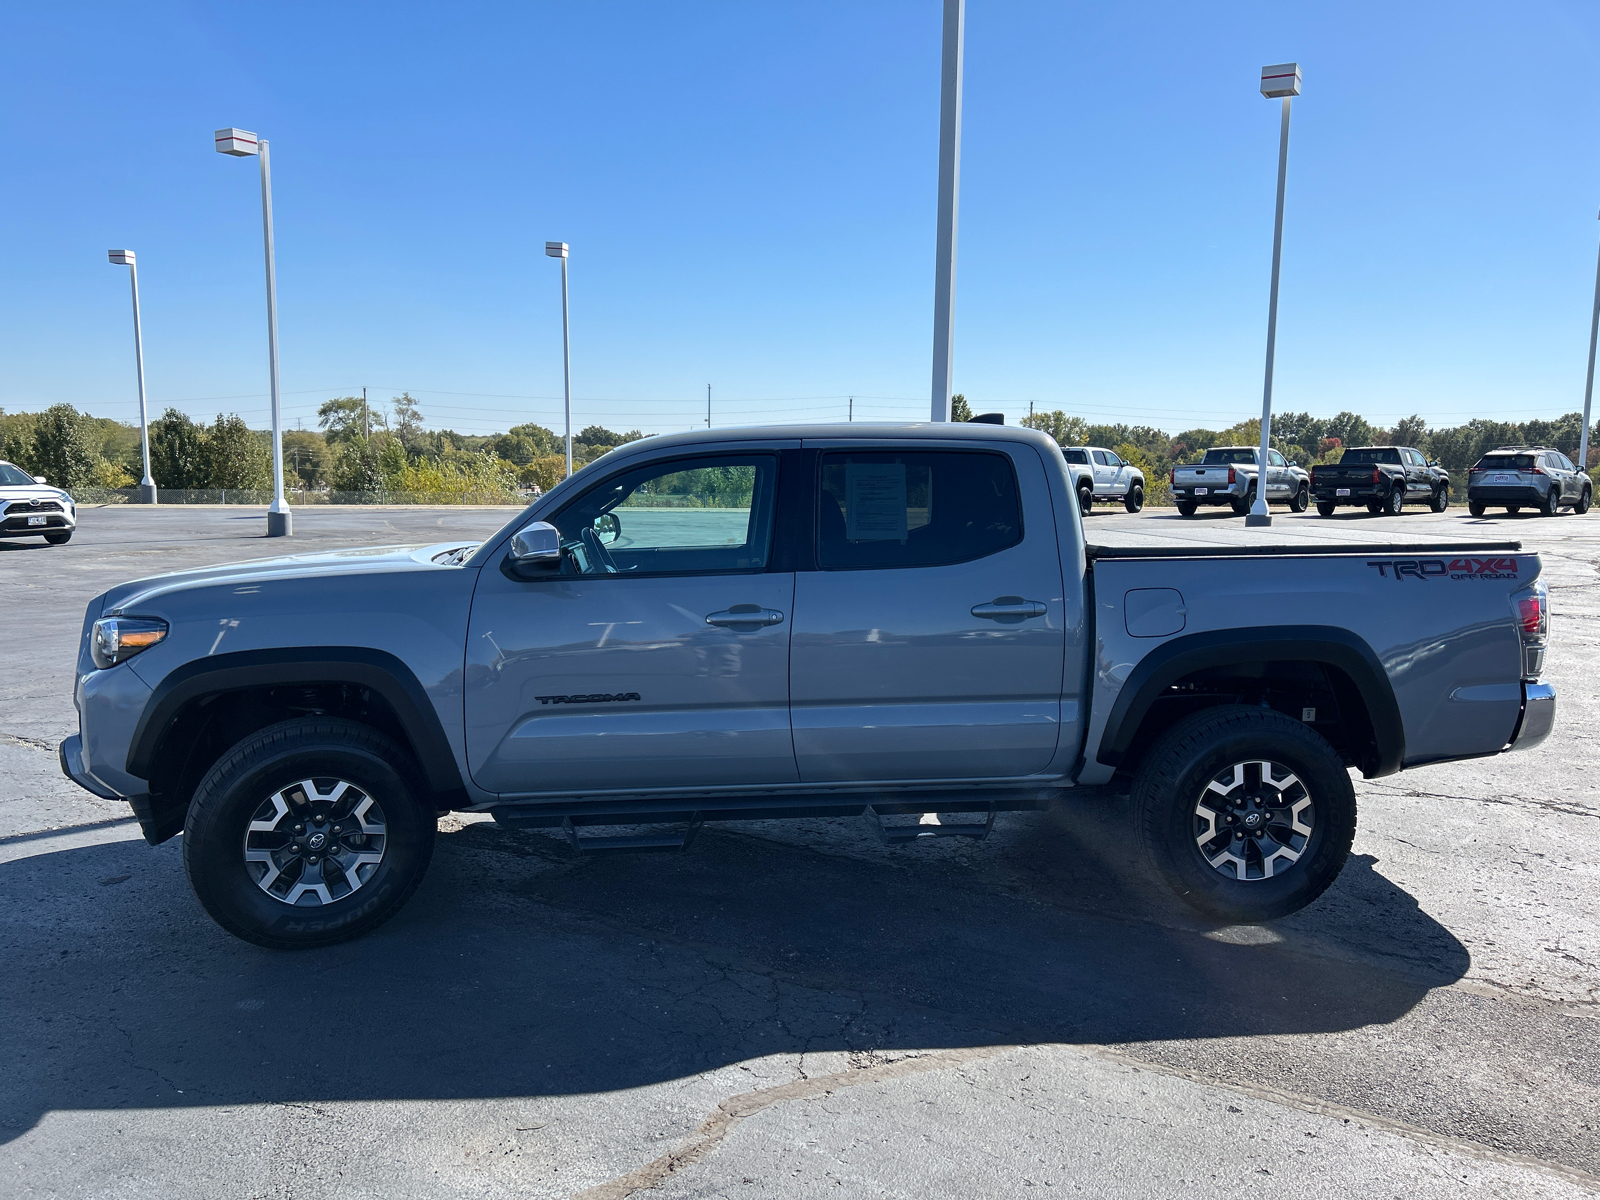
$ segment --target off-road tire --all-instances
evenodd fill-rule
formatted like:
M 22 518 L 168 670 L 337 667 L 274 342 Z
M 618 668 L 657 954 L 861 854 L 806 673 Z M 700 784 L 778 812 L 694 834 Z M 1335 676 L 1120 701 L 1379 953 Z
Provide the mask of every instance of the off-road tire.
M 1450 498 L 1448 485 L 1440 484 L 1431 495 L 1429 503 L 1430 510 L 1435 513 L 1443 513 L 1449 508 Z
M 1143 486 L 1138 484 L 1133 484 L 1125 495 L 1124 502 L 1125 510 L 1129 513 L 1138 513 L 1143 509 L 1145 496 Z
M 1195 501 L 1189 500 L 1187 501 L 1177 501 L 1176 506 L 1177 510 L 1182 517 L 1191 517 L 1195 515 L 1198 509 L 1198 505 Z
M 243 939 L 272 949 L 301 949 L 328 945 L 363 935 L 393 916 L 416 890 L 429 864 L 436 830 L 436 812 L 412 783 L 423 775 L 407 749 L 368 726 L 336 718 L 306 717 L 274 724 L 242 740 L 224 754 L 202 779 L 188 811 L 183 842 L 184 865 L 193 889 L 210 916 L 227 931 Z M 365 884 L 333 903 L 294 907 L 264 892 L 243 861 L 246 833 L 253 816 L 269 796 L 301 779 L 345 779 L 380 801 L 387 822 L 382 860 Z
M 72 539 L 73 531 L 69 530 L 58 533 L 48 533 L 43 536 L 47 543 L 51 545 L 63 545 L 68 543 Z
M 1469 501 L 1468 506 L 1468 510 L 1470 515 L 1475 518 L 1481 518 L 1485 516 L 1487 511 L 1487 506 L 1481 503 Z
M 1308 726 L 1273 710 L 1233 705 L 1204 710 L 1177 723 L 1154 743 L 1139 764 L 1132 791 L 1135 820 L 1152 867 L 1181 900 L 1211 918 L 1234 923 L 1251 923 L 1283 917 L 1308 905 L 1331 885 L 1345 865 L 1356 829 L 1356 801 L 1349 773 L 1330 744 Z M 1313 829 L 1297 861 L 1271 878 L 1238 880 L 1210 865 L 1197 843 L 1195 807 L 1212 779 L 1231 764 L 1258 759 L 1279 763 L 1295 772 L 1314 800 Z
M 1091 513 L 1093 505 L 1093 493 L 1091 488 L 1079 488 L 1077 492 L 1080 515 L 1086 516 Z
M 1331 517 L 1335 515 L 1337 505 L 1331 502 L 1318 502 L 1316 507 L 1320 516 L 1325 517 Z

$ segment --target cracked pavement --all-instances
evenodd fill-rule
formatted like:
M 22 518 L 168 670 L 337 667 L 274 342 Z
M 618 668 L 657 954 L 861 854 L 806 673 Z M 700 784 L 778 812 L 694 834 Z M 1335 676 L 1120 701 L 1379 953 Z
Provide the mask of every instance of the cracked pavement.
M 860 821 L 710 825 L 687 854 L 575 860 L 557 839 L 448 817 L 428 879 L 405 911 L 371 938 L 321 952 L 273 955 L 228 938 L 203 915 L 186 886 L 177 842 L 147 848 L 121 805 L 95 800 L 59 777 L 53 747 L 72 728 L 71 657 L 85 601 L 108 584 L 164 568 L 280 552 L 249 510 L 87 510 L 73 543 L 45 551 L 0 543 L 13 622 L 31 635 L 8 650 L 0 725 L 0 1005 L 0 1190 L 15 1196 L 623 1196 L 1016 1195 L 1023 1187 L 1097 1196 L 1390 1195 L 1580 1196 L 1600 1192 L 1600 794 L 1593 745 L 1600 541 L 1597 518 L 1278 517 L 1268 537 L 1311 541 L 1519 539 L 1543 553 L 1554 617 L 1548 673 L 1561 698 L 1556 732 L 1541 750 L 1357 782 L 1362 824 L 1347 872 L 1315 906 L 1269 927 L 1213 928 L 1147 885 L 1121 804 L 1001 817 L 989 842 L 888 848 Z M 295 550 L 483 535 L 508 519 L 507 509 L 298 512 Z M 1091 541 L 1259 541 L 1239 521 L 1094 513 Z

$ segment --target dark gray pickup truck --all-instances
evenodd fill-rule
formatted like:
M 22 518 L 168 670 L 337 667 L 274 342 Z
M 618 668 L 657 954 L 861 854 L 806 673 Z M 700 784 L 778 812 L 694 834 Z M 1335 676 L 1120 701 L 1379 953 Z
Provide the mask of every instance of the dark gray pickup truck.
M 485 812 L 507 827 L 558 830 L 579 853 L 682 847 L 704 821 L 864 815 L 893 839 L 986 835 L 998 812 L 1097 802 L 1130 787 L 1141 838 L 1160 876 L 1191 905 L 1222 921 L 1272 919 L 1307 905 L 1339 875 L 1356 829 L 1352 768 L 1368 777 L 1536 745 L 1551 731 L 1556 697 L 1541 680 L 1548 616 L 1539 558 L 1512 544 L 1135 549 L 1086 547 L 1071 471 L 1046 434 L 985 424 L 735 429 L 646 439 L 623 446 L 564 481 L 482 544 L 373 548 L 225 565 L 124 583 L 91 601 L 84 619 L 75 695 L 81 730 L 61 745 L 62 769 L 94 794 L 127 799 L 152 844 L 181 833 L 188 876 L 205 909 L 228 931 L 268 947 L 312 946 L 359 935 L 395 913 L 423 878 L 441 811 Z M 938 824 L 895 825 L 906 814 L 938 814 Z
M 1321 517 L 1332 516 L 1339 506 L 1362 505 L 1372 514 L 1398 515 L 1406 503 L 1426 503 L 1434 513 L 1444 512 L 1450 504 L 1450 478 L 1447 470 L 1425 459 L 1421 452 L 1409 447 L 1375 446 L 1347 448 L 1337 464 L 1317 464 L 1311 469 L 1311 491 Z

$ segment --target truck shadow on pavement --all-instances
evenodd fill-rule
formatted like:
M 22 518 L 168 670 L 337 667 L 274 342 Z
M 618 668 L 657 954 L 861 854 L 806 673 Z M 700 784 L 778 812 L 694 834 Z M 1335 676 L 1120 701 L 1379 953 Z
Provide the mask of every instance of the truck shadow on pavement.
M 1108 1043 L 1338 1031 L 1395 1020 L 1467 969 L 1467 951 L 1401 891 L 1356 857 L 1328 898 L 1272 930 L 1215 930 L 1180 914 L 1127 875 L 1123 844 L 1101 832 L 1114 813 L 1085 820 L 1029 813 L 983 845 L 884 851 L 822 821 L 774 841 L 767 827 L 707 829 L 687 854 L 574 859 L 556 840 L 477 825 L 442 835 L 429 876 L 404 912 L 372 936 L 334 948 L 293 954 L 263 951 L 229 937 L 208 920 L 186 887 L 177 840 L 155 849 L 129 841 L 41 853 L 0 864 L 4 1073 L 0 1073 L 0 1142 L 17 1138 L 51 1110 L 155 1108 L 333 1100 L 417 1100 L 589 1093 L 651 1085 L 767 1055 L 1049 1042 Z M 1337 928 L 1346 945 L 1427 947 L 1407 963 L 1328 951 L 1320 931 Z

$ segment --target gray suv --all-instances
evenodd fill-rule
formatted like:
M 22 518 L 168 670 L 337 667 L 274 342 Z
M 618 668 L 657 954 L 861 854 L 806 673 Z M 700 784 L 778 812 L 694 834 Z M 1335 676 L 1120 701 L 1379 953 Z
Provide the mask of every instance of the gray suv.
M 1503 447 L 1483 455 L 1469 471 L 1468 505 L 1471 516 L 1482 517 L 1489 507 L 1504 507 L 1509 514 L 1516 514 L 1524 507 L 1534 508 L 1543 516 L 1554 516 L 1564 507 L 1582 515 L 1588 511 L 1592 498 L 1592 486 L 1589 478 L 1563 452 L 1543 447 L 1524 448 Z
M 49 485 L 43 477 L 34 476 L 12 463 L 0 461 L 0 537 L 8 538 L 41 536 L 52 545 L 64 544 L 70 540 L 75 529 L 75 504 L 69 493 Z

